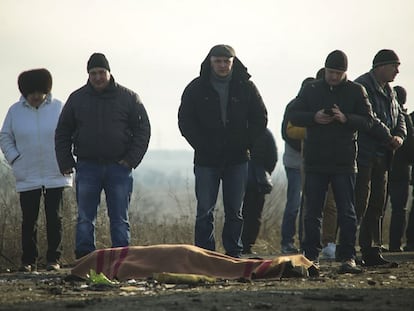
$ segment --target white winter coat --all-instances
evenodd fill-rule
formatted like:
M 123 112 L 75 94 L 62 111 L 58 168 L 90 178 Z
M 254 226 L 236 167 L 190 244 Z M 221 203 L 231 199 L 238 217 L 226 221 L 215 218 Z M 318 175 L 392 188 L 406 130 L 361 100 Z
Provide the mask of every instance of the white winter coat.
M 54 138 L 56 125 L 63 105 L 61 101 L 52 98 L 50 93 L 41 105 L 36 109 L 29 104 L 24 97 L 10 107 L 3 124 L 0 134 L 0 147 L 7 161 L 12 167 L 16 182 L 16 188 L 17 192 L 27 191 L 41 188 L 43 186 L 46 188 L 55 188 L 68 186 L 72 185 L 72 176 L 64 176 L 60 173 L 56 159 Z

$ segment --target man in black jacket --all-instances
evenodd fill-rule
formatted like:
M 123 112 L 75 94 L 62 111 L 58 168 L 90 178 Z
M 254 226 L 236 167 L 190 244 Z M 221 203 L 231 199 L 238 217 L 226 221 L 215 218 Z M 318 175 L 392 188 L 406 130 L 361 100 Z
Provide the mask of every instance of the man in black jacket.
M 248 150 L 254 142 L 265 130 L 267 123 L 267 112 L 262 99 L 255 85 L 249 80 L 250 76 L 245 67 L 236 56 L 233 48 L 227 45 L 216 45 L 210 51 L 201 65 L 200 76 L 194 79 L 184 90 L 178 114 L 178 123 L 181 133 L 194 149 L 194 158 L 195 188 L 197 200 L 197 211 L 195 229 L 195 245 L 210 250 L 215 250 L 214 225 L 214 211 L 219 189 L 220 181 L 222 181 L 223 199 L 225 218 L 222 236 L 223 245 L 227 254 L 236 257 L 240 257 L 242 249 L 241 236 L 243 221 L 241 214 L 241 209 L 247 181 L 248 165 Z
M 392 82 L 397 74 L 400 63 L 398 56 L 394 51 L 385 49 L 380 51 L 374 56 L 372 70 L 354 80 L 364 86 L 368 94 L 377 123 L 368 131 L 360 131 L 358 138 L 358 171 L 355 188 L 355 194 L 357 217 L 360 224 L 359 243 L 363 260 L 366 266 L 389 265 L 388 261 L 383 258 L 381 253 L 382 235 L 382 220 L 386 195 L 387 173 L 390 167 L 393 155 L 393 151 L 401 146 L 406 136 L 405 118 L 401 111 L 394 92 L 388 82 Z M 377 135 L 378 128 L 386 129 L 386 135 Z
M 414 127 L 411 117 L 407 112 L 405 105 L 406 101 L 406 90 L 401 86 L 396 86 L 393 88 L 396 93 L 397 99 L 404 117 L 407 131 L 407 137 L 402 146 L 396 150 L 391 165 L 391 167 L 388 178 L 388 190 L 391 207 L 391 217 L 389 231 L 389 252 L 402 252 L 402 240 L 406 226 L 407 202 L 408 202 L 411 170 L 411 166 L 414 159 L 413 155 L 414 153 Z
M 147 150 L 150 137 L 150 125 L 146 111 L 137 94 L 115 82 L 113 77 L 110 73 L 109 63 L 104 55 L 100 53 L 93 53 L 87 64 L 87 69 L 89 76 L 88 83 L 70 95 L 61 113 L 55 135 L 55 145 L 57 160 L 62 174 L 70 173 L 76 167 L 76 186 L 78 209 L 78 216 L 76 234 L 76 244 L 75 255 L 79 258 L 95 250 L 95 223 L 102 190 L 105 192 L 109 218 L 112 243 L 112 247 L 129 246 L 130 234 L 128 216 L 128 210 L 130 198 L 132 191 L 132 169 L 137 167 Z M 74 157 L 78 157 L 76 163 Z
M 306 127 L 306 136 L 304 142 L 304 165 L 305 175 L 304 196 L 305 204 L 303 249 L 307 258 L 317 263 L 321 247 L 321 230 L 322 212 L 328 188 L 328 184 L 331 183 L 337 208 L 339 231 L 339 241 L 338 256 L 342 263 L 340 269 L 340 273 L 358 273 L 362 271 L 355 264 L 355 245 L 357 224 L 354 203 L 354 188 L 356 169 L 356 144 L 357 130 L 367 130 L 372 126 L 373 120 L 372 109 L 363 87 L 346 79 L 347 57 L 342 51 L 336 50 L 327 55 L 325 66 L 325 78 L 306 84 L 291 107 L 289 117 L 293 125 Z

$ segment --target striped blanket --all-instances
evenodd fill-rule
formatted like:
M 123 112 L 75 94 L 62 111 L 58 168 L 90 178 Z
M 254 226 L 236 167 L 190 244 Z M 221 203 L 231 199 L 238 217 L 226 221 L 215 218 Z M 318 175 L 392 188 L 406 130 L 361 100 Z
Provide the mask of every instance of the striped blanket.
M 116 279 L 122 281 L 151 277 L 155 273 L 170 273 L 195 274 L 227 279 L 251 279 L 294 276 L 293 271 L 306 271 L 314 265 L 302 255 L 283 256 L 272 259 L 240 259 L 227 256 L 220 253 L 203 249 L 192 245 L 178 244 L 163 244 L 150 246 L 136 246 L 102 249 L 97 250 L 77 260 L 71 272 L 75 276 L 86 278 L 91 269 L 98 273 L 102 273 L 110 279 Z

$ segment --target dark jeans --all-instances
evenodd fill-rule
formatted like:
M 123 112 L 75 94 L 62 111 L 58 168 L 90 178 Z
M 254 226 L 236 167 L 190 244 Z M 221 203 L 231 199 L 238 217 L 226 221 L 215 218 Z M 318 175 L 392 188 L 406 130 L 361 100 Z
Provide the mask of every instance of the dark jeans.
M 391 204 L 392 211 L 391 212 L 391 219 L 389 231 L 389 246 L 390 250 L 400 249 L 402 243 L 402 239 L 406 225 L 406 217 L 407 205 L 409 189 L 409 180 L 405 181 L 390 181 L 388 185 L 389 193 Z
M 22 213 L 22 249 L 23 253 L 21 259 L 23 264 L 35 264 L 38 256 L 37 237 L 37 230 L 38 226 L 37 222 L 40 206 L 40 200 L 42 193 L 44 197 L 44 204 L 46 219 L 46 223 L 47 241 L 48 245 L 46 257 L 48 262 L 58 262 L 61 256 L 62 250 L 62 217 L 61 213 L 63 188 L 54 188 L 50 189 L 39 189 L 28 191 L 20 192 L 20 202 Z
M 356 209 L 358 220 L 360 224 L 359 243 L 361 250 L 380 246 L 382 241 L 382 219 L 384 211 L 384 207 L 387 177 L 387 166 L 385 157 L 377 157 L 371 162 L 369 166 L 359 166 L 358 171 L 355 190 L 356 204 Z
M 224 248 L 227 254 L 238 258 L 241 254 L 242 248 L 241 236 L 243 224 L 243 220 L 241 210 L 247 182 L 248 172 L 248 164 L 246 162 L 238 165 L 223 167 L 210 167 L 194 166 L 195 180 L 195 187 L 197 202 L 197 210 L 195 228 L 195 245 L 210 250 L 215 250 L 214 223 L 214 212 L 218 195 L 220 183 L 222 180 L 222 188 L 224 212 L 225 219 L 222 234 L 222 240 Z
M 321 241 L 321 232 L 322 214 L 327 194 L 329 182 L 331 184 L 334 195 L 337 208 L 339 230 L 339 243 L 341 247 L 338 250 L 338 259 L 345 260 L 355 258 L 355 245 L 357 224 L 354 203 L 355 174 L 323 174 L 306 172 L 305 176 L 304 199 L 304 234 L 303 247 L 306 257 L 311 260 L 316 260 L 322 248 Z
M 299 210 L 301 205 L 302 187 L 302 175 L 300 169 L 285 167 L 285 170 L 287 178 L 287 191 L 286 204 L 283 216 L 281 228 L 281 236 L 282 234 L 281 245 L 286 246 L 294 242 L 294 238 L 296 231 L 296 223 L 298 216 Z
M 128 211 L 133 185 L 132 169 L 131 169 L 117 163 L 109 163 L 105 164 L 94 161 L 82 160 L 77 162 L 76 175 L 76 192 L 78 207 L 78 214 L 76 232 L 76 247 L 75 252 L 77 259 L 95 250 L 96 246 L 95 242 L 96 238 L 95 231 L 95 227 L 97 212 L 100 202 L 102 190 L 105 192 L 107 207 L 107 211 L 110 222 L 110 230 L 112 247 L 119 247 L 128 246 L 130 241 L 130 228 L 128 215 Z
M 244 197 L 242 213 L 243 217 L 243 221 L 242 242 L 244 251 L 249 251 L 255 243 L 260 230 L 261 221 L 261 217 L 265 200 L 265 195 L 263 192 L 259 192 L 256 187 L 247 187 L 246 192 Z

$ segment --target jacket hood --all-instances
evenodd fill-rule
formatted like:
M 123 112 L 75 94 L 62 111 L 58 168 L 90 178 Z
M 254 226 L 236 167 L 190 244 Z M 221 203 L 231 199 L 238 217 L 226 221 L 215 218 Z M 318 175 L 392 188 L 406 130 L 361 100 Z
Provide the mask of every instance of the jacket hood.
M 242 80 L 249 80 L 251 76 L 248 72 L 247 69 L 240 60 L 236 57 L 234 57 L 232 71 L 233 69 L 233 78 L 239 79 Z M 209 76 L 211 71 L 210 57 L 210 53 L 209 53 L 201 64 L 200 73 L 200 77 L 203 79 L 208 79 Z

